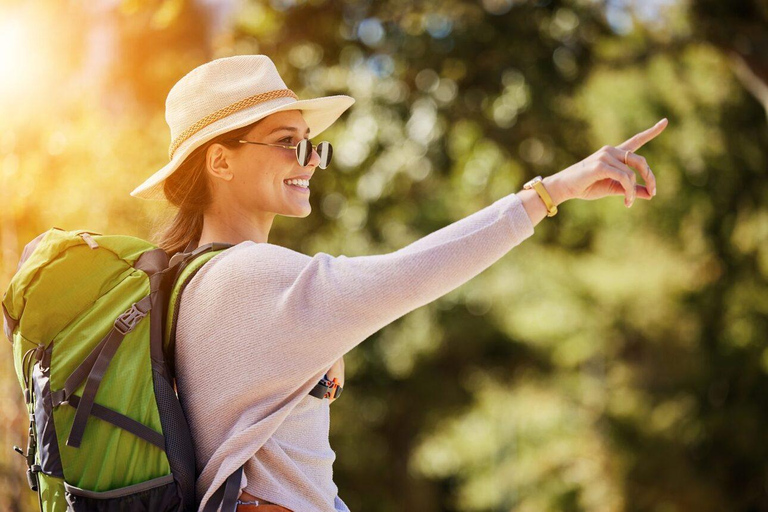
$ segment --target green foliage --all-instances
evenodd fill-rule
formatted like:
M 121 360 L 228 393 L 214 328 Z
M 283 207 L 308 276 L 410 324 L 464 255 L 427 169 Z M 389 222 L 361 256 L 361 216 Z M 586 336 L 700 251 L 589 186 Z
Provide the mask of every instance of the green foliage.
M 325 135 L 336 147 L 332 169 L 318 174 L 309 218 L 277 218 L 270 241 L 310 254 L 320 251 L 351 256 L 391 252 L 520 188 L 531 176 L 554 174 L 607 144 L 615 145 L 666 116 L 669 128 L 641 150 L 658 179 L 658 195 L 627 210 L 619 198 L 568 202 L 536 226 L 536 234 L 470 282 L 381 330 L 346 356 L 347 385 L 342 399 L 334 403 L 330 440 L 337 454 L 333 477 L 351 510 L 682 511 L 763 510 L 766 502 L 768 351 L 765 341 L 768 330 L 768 194 L 765 110 L 723 41 L 749 25 L 748 42 L 767 36 L 765 25 L 748 24 L 738 6 L 719 2 L 638 2 L 634 4 L 572 0 L 443 2 L 281 0 L 245 2 L 220 32 L 200 36 L 213 18 L 190 1 L 125 1 L 118 12 L 88 22 L 115 34 L 115 53 L 89 78 L 56 84 L 59 92 L 6 103 L 0 136 L 2 277 L 10 277 L 23 244 L 52 225 L 148 237 L 152 226 L 169 213 L 160 206 L 130 198 L 129 191 L 167 161 L 168 136 L 161 109 L 169 87 L 189 69 L 213 57 L 262 52 L 273 58 L 287 84 L 301 97 L 346 93 L 358 101 Z M 0 499 L 22 511 L 34 505 L 23 479 L 23 461 L 9 451 L 25 437 L 25 416 L 8 356 L 0 437 L 9 450 L 1 457 Z M 66 30 L 72 55 L 86 56 L 87 38 Z M 82 20 L 58 13 L 62 26 L 77 26 Z

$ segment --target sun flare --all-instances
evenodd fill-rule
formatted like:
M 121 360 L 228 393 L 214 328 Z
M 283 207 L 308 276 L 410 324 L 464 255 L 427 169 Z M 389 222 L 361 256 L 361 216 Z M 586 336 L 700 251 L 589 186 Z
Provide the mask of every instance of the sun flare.
M 35 43 L 39 39 L 32 29 L 27 19 L 17 12 L 4 13 L 0 12 L 0 100 L 11 101 L 33 89 L 44 73 L 45 63 Z

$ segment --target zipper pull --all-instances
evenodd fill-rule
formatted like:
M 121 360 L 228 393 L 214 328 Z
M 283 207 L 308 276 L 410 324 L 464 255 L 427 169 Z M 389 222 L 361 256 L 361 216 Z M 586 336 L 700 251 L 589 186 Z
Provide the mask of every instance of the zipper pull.
M 92 238 L 90 234 L 86 232 L 82 232 L 84 233 L 80 233 L 80 235 L 83 239 L 89 246 L 91 249 L 95 249 L 99 247 L 99 246 L 96 241 Z

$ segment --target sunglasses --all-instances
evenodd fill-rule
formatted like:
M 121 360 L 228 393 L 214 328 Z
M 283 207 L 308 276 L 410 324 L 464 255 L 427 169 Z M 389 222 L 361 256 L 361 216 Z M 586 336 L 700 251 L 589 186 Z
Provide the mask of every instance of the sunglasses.
M 239 140 L 236 142 L 285 148 L 286 149 L 295 149 L 297 160 L 301 166 L 307 166 L 311 158 L 313 148 L 317 151 L 320 158 L 319 168 L 323 169 L 327 168 L 331 161 L 333 150 L 332 146 L 328 141 L 323 141 L 314 146 L 309 139 L 302 139 L 296 146 L 279 144 L 274 144 Z

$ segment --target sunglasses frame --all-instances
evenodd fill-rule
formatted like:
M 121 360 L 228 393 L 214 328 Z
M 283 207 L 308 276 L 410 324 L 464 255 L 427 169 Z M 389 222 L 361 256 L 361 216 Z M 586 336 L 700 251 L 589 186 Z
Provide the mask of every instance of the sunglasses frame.
M 321 163 L 317 166 L 324 170 L 330 165 L 333 149 L 331 143 L 327 141 L 320 141 L 317 145 L 313 145 L 308 139 L 303 139 L 298 145 L 290 145 L 267 143 L 242 140 L 237 140 L 237 142 L 242 143 L 279 147 L 286 149 L 294 149 L 298 163 L 303 166 L 307 166 L 311 157 L 311 151 L 317 151 L 321 159 Z M 306 162 L 302 162 L 300 156 L 300 145 L 306 140 L 310 147 L 310 151 L 307 152 Z M 328 149 L 328 157 L 326 162 L 323 154 L 321 156 L 319 149 L 322 144 L 326 144 Z

